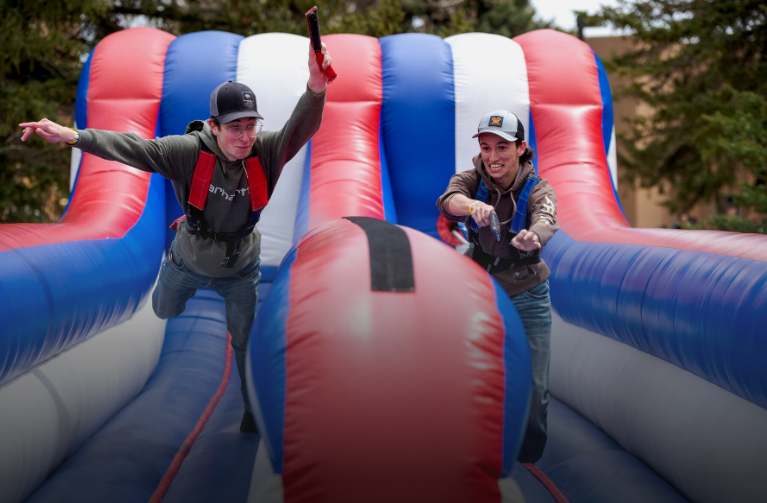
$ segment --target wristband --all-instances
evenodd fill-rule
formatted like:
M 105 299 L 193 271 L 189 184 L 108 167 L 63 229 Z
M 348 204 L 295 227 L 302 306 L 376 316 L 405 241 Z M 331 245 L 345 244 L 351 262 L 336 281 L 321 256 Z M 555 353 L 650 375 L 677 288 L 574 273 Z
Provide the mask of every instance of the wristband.
M 475 202 L 470 204 L 469 206 L 469 210 L 470 214 L 470 216 L 473 212 L 472 208 L 474 204 L 475 204 L 479 201 L 475 201 Z
M 74 145 L 78 143 L 80 139 L 79 131 L 75 129 L 71 128 L 70 129 L 75 132 L 75 138 L 74 140 L 70 142 L 66 142 L 67 145 Z

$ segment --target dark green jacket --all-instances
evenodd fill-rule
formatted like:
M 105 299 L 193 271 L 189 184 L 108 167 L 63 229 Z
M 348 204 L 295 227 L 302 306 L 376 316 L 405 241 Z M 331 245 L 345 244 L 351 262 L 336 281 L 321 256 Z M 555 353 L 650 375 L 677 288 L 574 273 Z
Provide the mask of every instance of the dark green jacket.
M 207 121 L 195 121 L 190 123 L 184 135 L 170 136 L 146 141 L 135 134 L 88 129 L 80 131 L 80 140 L 76 146 L 86 152 L 108 160 L 117 161 L 147 172 L 158 173 L 172 181 L 176 196 L 185 214 L 189 214 L 188 200 L 194 168 L 199 155 L 201 142 L 218 157 L 203 217 L 209 230 L 217 232 L 236 232 L 249 224 L 250 206 L 244 160 L 228 162 L 219 149 Z M 326 93 L 317 96 L 308 89 L 298 102 L 288 122 L 278 131 L 264 131 L 257 137 L 251 155 L 259 156 L 266 174 L 270 197 L 284 167 L 320 128 Z M 207 276 L 220 277 L 234 274 L 255 260 L 260 254 L 261 235 L 257 228 L 240 243 L 240 257 L 233 268 L 222 268 L 222 262 L 226 254 L 226 243 L 187 233 L 185 226 L 181 225 L 174 240 L 174 250 L 193 271 Z

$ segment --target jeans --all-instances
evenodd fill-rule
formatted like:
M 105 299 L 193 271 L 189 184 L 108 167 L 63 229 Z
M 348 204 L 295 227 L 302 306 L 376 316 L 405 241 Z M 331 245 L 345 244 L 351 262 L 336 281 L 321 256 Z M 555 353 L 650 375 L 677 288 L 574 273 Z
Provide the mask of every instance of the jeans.
M 158 283 L 152 295 L 152 304 L 155 314 L 163 320 L 180 315 L 185 310 L 186 302 L 193 297 L 197 289 L 207 287 L 212 289 L 224 299 L 225 305 L 227 329 L 233 338 L 231 342 L 241 383 L 241 392 L 246 410 L 251 411 L 245 384 L 245 358 L 248 339 L 255 314 L 258 286 L 261 276 L 259 258 L 234 275 L 223 277 L 209 277 L 193 272 L 174 251 L 173 245 L 170 250 L 161 267 Z
M 551 348 L 551 305 L 549 293 L 549 284 L 548 280 L 539 285 L 517 295 L 511 297 L 526 331 L 531 354 L 532 368 L 532 389 L 530 410 L 526 434 L 517 459 L 523 463 L 535 463 L 541 458 L 547 439 L 547 409 L 550 397 L 549 386 L 549 371 Z

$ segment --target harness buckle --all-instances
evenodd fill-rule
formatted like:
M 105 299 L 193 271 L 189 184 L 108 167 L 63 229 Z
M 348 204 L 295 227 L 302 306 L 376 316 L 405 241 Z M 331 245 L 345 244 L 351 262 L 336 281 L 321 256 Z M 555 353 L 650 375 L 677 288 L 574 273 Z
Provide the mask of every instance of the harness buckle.
M 224 258 L 221 263 L 221 267 L 224 268 L 232 268 L 240 257 L 240 253 L 238 250 L 237 252 L 233 254 L 230 256 L 224 257 Z

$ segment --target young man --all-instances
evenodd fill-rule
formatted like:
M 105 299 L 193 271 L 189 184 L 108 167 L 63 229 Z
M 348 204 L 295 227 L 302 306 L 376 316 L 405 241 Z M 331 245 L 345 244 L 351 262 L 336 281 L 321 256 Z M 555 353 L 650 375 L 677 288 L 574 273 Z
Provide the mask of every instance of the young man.
M 526 435 L 518 457 L 521 462 L 535 463 L 541 458 L 547 438 L 547 407 L 549 400 L 549 376 L 551 313 L 548 278 L 550 271 L 540 257 L 542 248 L 559 228 L 556 218 L 556 194 L 548 182 L 537 177 L 531 162 L 534 154 L 526 145 L 523 125 L 513 113 L 501 110 L 484 115 L 478 127 L 480 154 L 473 158 L 474 168 L 452 176 L 446 191 L 436 203 L 447 220 L 470 224 L 469 239 L 471 246 L 466 254 L 488 271 L 504 289 L 515 305 L 525 328 L 531 352 L 533 379 L 530 415 Z M 497 237 L 489 225 L 491 212 L 495 212 L 500 222 L 500 232 Z
M 64 142 L 104 159 L 117 161 L 145 171 L 158 173 L 171 180 L 185 218 L 177 223 L 177 234 L 162 265 L 158 282 L 152 298 L 154 312 L 162 319 L 178 316 L 199 287 L 210 287 L 222 296 L 225 302 L 227 328 L 231 334 L 245 408 L 240 428 L 241 432 L 257 432 L 245 387 L 244 375 L 246 347 L 255 312 L 260 274 L 260 234 L 255 224 L 274 189 L 284 165 L 299 151 L 320 127 L 325 100 L 326 79 L 316 62 L 314 52 L 310 46 L 308 63 L 310 72 L 307 90 L 299 100 L 289 120 L 280 131 L 261 133 L 255 95 L 247 85 L 229 81 L 218 86 L 211 95 L 209 120 L 190 122 L 184 135 L 145 140 L 134 134 L 89 129 L 76 131 L 47 120 L 20 124 L 24 129 L 22 142 L 35 133 L 50 142 Z M 193 173 L 203 173 L 206 164 L 209 169 L 205 183 L 193 182 Z M 324 69 L 333 62 L 323 43 Z

